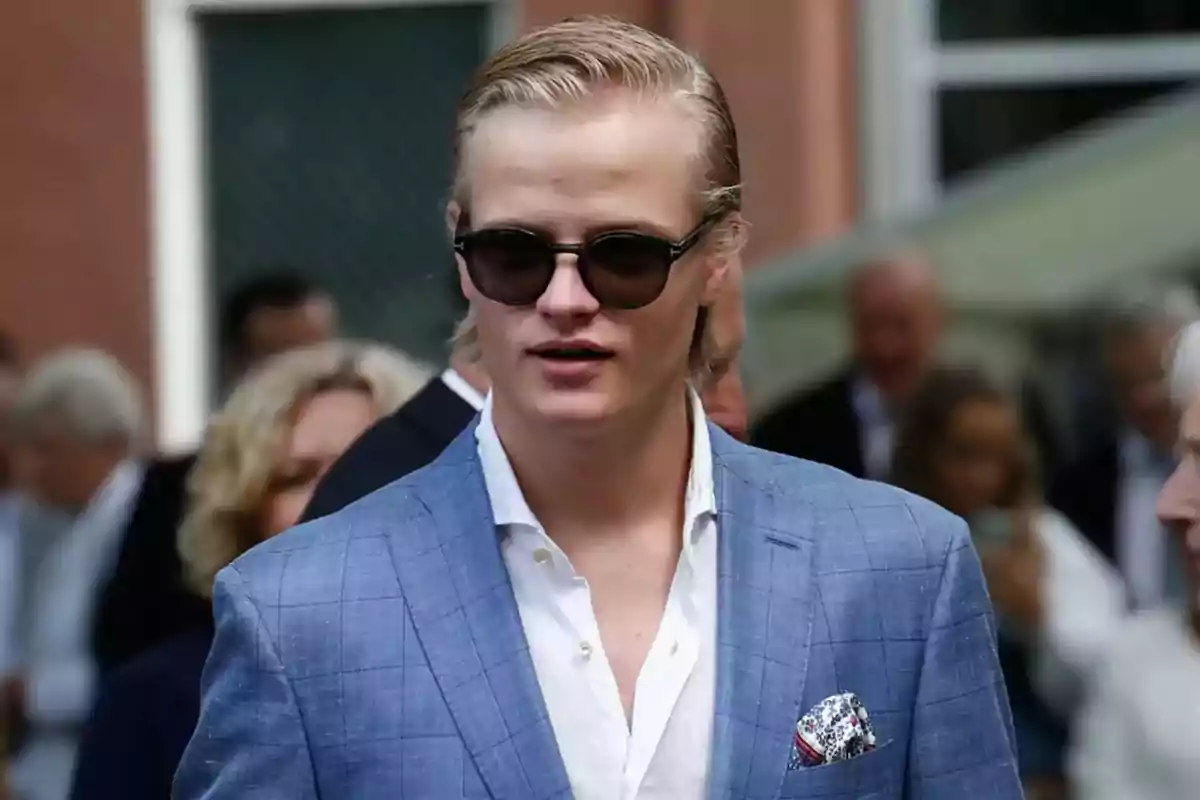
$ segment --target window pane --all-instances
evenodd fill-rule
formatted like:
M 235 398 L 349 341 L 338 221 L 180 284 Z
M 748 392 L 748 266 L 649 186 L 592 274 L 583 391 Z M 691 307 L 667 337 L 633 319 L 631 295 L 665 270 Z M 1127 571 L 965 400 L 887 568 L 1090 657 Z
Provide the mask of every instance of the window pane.
M 1027 38 L 1122 37 L 1146 35 L 1200 32 L 1200 3 L 1195 0 L 939 0 L 937 7 L 937 23 L 939 40 L 951 41 Z
M 389 342 L 436 364 L 444 359 L 456 309 L 457 284 L 442 213 L 450 185 L 455 106 L 486 51 L 489 23 L 486 4 L 466 3 L 332 11 L 212 14 L 202 16 L 212 281 L 223 292 L 253 273 L 278 264 L 294 265 L 325 285 L 338 298 L 347 334 Z
M 1096 120 L 1132 107 L 1149 99 L 1184 86 L 1181 81 L 1133 84 L 941 90 L 938 97 L 939 151 L 939 176 L 944 185 L 950 185 L 979 169 L 1020 154 Z

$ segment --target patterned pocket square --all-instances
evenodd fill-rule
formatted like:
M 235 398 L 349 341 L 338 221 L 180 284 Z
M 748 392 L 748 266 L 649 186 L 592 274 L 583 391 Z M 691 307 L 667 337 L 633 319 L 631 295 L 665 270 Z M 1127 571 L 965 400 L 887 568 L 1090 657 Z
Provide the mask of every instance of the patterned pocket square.
M 825 699 L 800 718 L 797 724 L 788 767 L 789 771 L 808 768 L 854 758 L 876 748 L 876 736 L 865 707 L 854 693 L 841 693 Z

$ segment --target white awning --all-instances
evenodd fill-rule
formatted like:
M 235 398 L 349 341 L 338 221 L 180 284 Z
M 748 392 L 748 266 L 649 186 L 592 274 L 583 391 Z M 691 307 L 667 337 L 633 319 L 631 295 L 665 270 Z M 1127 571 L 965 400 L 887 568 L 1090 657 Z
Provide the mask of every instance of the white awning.
M 1200 93 L 1188 93 L 1109 121 L 986 174 L 951 194 L 924 215 L 886 228 L 861 229 L 826 246 L 788 255 L 747 275 L 746 300 L 749 334 L 743 366 L 755 407 L 809 382 L 845 356 L 840 290 L 848 271 L 880 251 L 907 244 L 928 254 L 938 270 L 951 307 L 972 326 L 995 329 L 1016 326 L 1033 317 L 1078 306 L 1119 281 L 1142 274 L 1181 270 L 1200 250 Z

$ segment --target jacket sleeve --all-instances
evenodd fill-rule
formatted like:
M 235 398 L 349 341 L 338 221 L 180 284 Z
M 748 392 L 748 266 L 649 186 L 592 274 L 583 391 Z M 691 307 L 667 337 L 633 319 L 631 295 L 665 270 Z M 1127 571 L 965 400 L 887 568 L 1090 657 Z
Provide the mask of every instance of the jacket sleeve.
M 293 688 L 283 668 L 276 645 L 236 568 L 228 567 L 218 575 L 214 590 L 215 637 L 204 672 L 199 722 L 175 777 L 173 797 L 179 800 L 315 800 L 319 798 L 309 745 Z
M 948 515 L 934 524 L 952 527 L 929 623 L 913 716 L 906 796 L 910 800 L 1019 800 L 1024 796 L 1017 772 L 1015 738 L 1010 709 L 998 658 L 994 617 L 978 560 L 963 522 Z

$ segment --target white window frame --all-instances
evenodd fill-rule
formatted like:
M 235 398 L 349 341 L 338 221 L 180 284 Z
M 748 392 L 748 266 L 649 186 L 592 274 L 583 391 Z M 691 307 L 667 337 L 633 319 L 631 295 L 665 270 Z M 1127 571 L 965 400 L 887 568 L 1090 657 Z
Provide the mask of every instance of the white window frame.
M 1039 39 L 944 43 L 936 40 L 936 0 L 859 0 L 860 148 L 864 217 L 867 222 L 890 223 L 917 215 L 938 199 L 936 100 L 941 88 L 1027 87 L 1072 84 L 1113 84 L 1178 79 L 1200 79 L 1200 35 L 1152 36 L 1123 39 Z
M 197 446 L 209 415 L 213 387 L 208 265 L 207 194 L 204 171 L 204 118 L 198 12 L 219 11 L 223 13 L 455 5 L 480 5 L 490 7 L 492 23 L 491 42 L 493 49 L 512 38 L 518 29 L 517 0 L 145 0 L 145 52 L 148 80 L 151 222 L 151 255 L 153 358 L 157 400 L 158 446 L 164 452 L 178 452 Z

